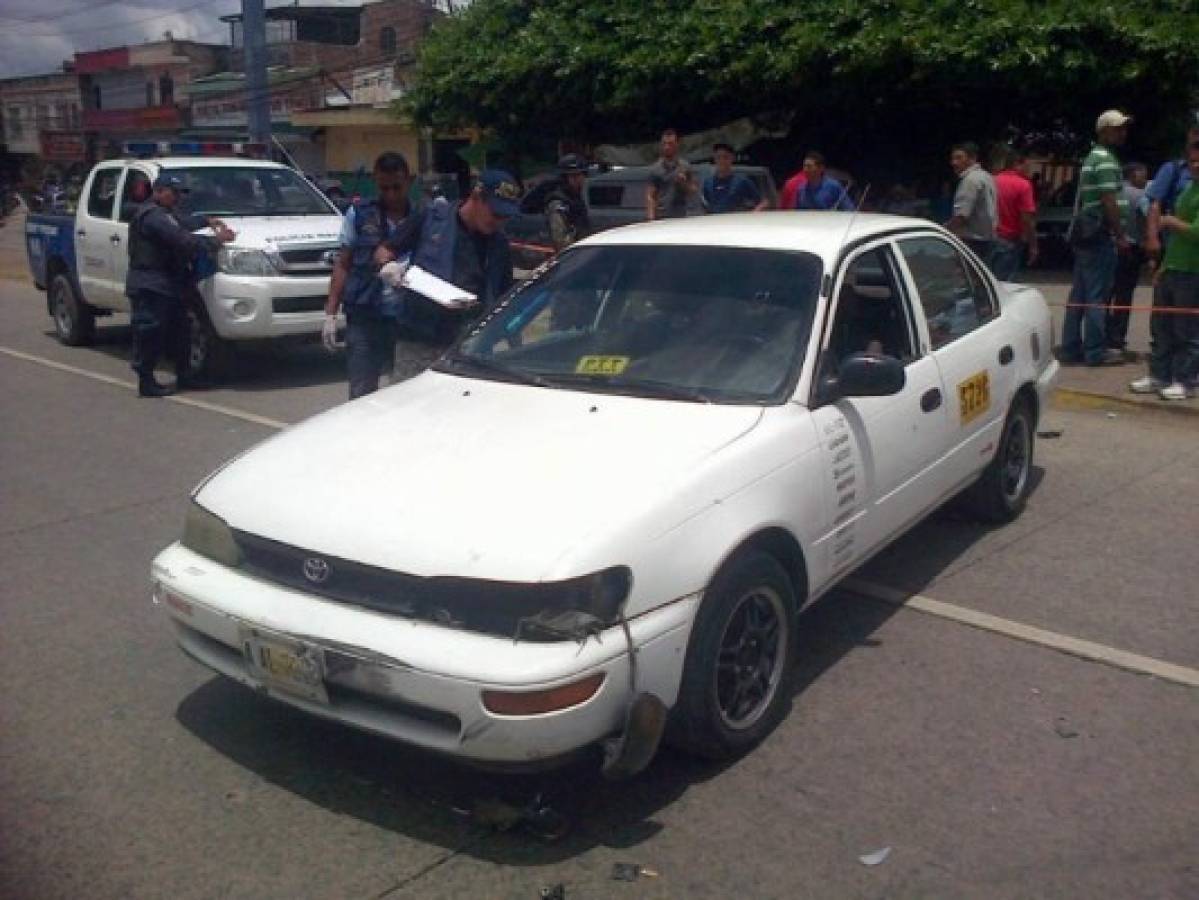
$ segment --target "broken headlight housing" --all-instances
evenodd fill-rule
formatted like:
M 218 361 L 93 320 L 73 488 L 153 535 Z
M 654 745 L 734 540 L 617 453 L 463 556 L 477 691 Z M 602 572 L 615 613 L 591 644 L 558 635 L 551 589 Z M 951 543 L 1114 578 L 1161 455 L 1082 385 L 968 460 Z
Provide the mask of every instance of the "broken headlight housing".
M 219 517 L 202 507 L 193 499 L 190 504 L 185 519 L 184 530 L 181 542 L 183 546 L 198 554 L 230 567 L 237 567 L 241 562 L 241 552 L 228 525 Z

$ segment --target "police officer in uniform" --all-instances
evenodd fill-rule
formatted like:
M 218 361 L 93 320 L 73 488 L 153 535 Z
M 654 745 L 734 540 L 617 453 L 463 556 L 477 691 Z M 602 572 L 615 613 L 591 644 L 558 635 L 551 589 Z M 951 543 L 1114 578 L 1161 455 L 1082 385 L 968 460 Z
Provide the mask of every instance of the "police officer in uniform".
M 186 188 L 182 178 L 164 171 L 154 180 L 152 197 L 136 208 L 129 227 L 129 265 L 125 291 L 131 302 L 133 341 L 132 367 L 138 375 L 138 392 L 141 397 L 161 397 L 183 388 L 201 386 L 188 370 L 189 352 L 189 327 L 183 298 L 190 292 L 194 264 L 201 255 L 215 251 L 220 244 L 233 240 L 236 235 L 219 219 L 177 215 L 175 209 Z M 158 383 L 154 377 L 155 366 L 165 349 L 175 364 L 176 386 L 171 388 Z M 201 237 L 191 232 L 206 225 L 213 228 L 215 237 Z
M 325 310 L 326 316 L 322 334 L 323 344 L 332 352 L 337 346 L 337 313 L 340 306 L 345 309 L 347 363 L 350 400 L 377 391 L 382 374 L 391 372 L 394 366 L 401 296 L 381 281 L 375 251 L 386 242 L 406 254 L 413 247 L 413 230 L 418 224 L 409 207 L 410 170 L 406 159 L 397 152 L 385 152 L 377 158 L 372 172 L 379 200 L 353 205 L 345 214 L 340 239 L 341 251 L 333 271 Z
M 548 230 L 555 250 L 560 251 L 591 233 L 588 211 L 583 195 L 588 169 L 586 161 L 578 154 L 568 154 L 558 161 L 559 181 L 547 197 L 545 209 Z

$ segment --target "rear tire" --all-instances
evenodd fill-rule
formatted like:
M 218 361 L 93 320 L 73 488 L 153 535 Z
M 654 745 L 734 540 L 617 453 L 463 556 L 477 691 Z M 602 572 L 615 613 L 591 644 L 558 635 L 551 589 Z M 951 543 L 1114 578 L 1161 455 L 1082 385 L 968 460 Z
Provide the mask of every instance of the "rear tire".
M 974 485 L 966 491 L 963 499 L 972 514 L 983 521 L 1000 524 L 1012 522 L 1024 511 L 1028 496 L 1035 438 L 1035 422 L 1029 403 L 1017 397 L 1005 420 L 998 448 L 994 458 Z
M 672 712 L 668 741 L 686 752 L 712 759 L 735 758 L 755 746 L 776 727 L 790 706 L 796 603 L 793 587 L 782 566 L 773 556 L 753 550 L 733 559 L 713 580 L 698 611 L 690 639 L 678 701 Z
M 61 343 L 68 346 L 82 346 L 93 342 L 95 331 L 95 320 L 93 312 L 78 297 L 70 279 L 65 273 L 60 272 L 53 277 L 49 291 L 49 304 L 55 327 L 56 334 Z

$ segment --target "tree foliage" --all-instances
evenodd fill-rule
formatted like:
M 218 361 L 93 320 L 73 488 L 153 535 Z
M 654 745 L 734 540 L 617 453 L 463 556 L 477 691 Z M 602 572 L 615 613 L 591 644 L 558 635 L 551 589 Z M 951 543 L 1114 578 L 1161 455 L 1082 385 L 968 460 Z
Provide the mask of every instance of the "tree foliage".
M 833 151 L 853 148 L 904 155 L 914 147 L 968 137 L 985 140 L 1005 137 L 1009 129 L 1037 130 L 1063 122 L 1088 135 L 1097 112 L 1113 106 L 1129 108 L 1144 126 L 1139 135 L 1175 129 L 1199 82 L 1199 3 L 1194 0 L 841 0 L 696 0 L 478 0 L 436 25 L 422 49 L 410 110 L 420 122 L 440 126 L 480 125 L 506 135 L 564 136 L 597 141 L 644 140 L 668 123 L 690 130 L 769 110 L 793 112 L 796 133 Z

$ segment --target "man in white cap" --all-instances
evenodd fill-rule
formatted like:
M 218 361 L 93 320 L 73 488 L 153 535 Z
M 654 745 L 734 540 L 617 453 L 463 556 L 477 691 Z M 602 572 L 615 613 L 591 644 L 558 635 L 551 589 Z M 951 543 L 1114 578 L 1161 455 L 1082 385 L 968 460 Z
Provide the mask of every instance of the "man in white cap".
M 1063 361 L 1097 366 L 1121 364 L 1124 360 L 1122 352 L 1106 347 L 1106 304 L 1112 290 L 1118 254 L 1128 253 L 1133 245 L 1125 231 L 1128 202 L 1122 190 L 1122 170 L 1114 150 L 1125 143 L 1130 116 L 1118 110 L 1107 110 L 1096 121 L 1097 141 L 1082 164 L 1074 213 L 1070 228 L 1070 240 L 1074 253 L 1074 274 L 1069 306 L 1064 321 L 1061 349 Z

